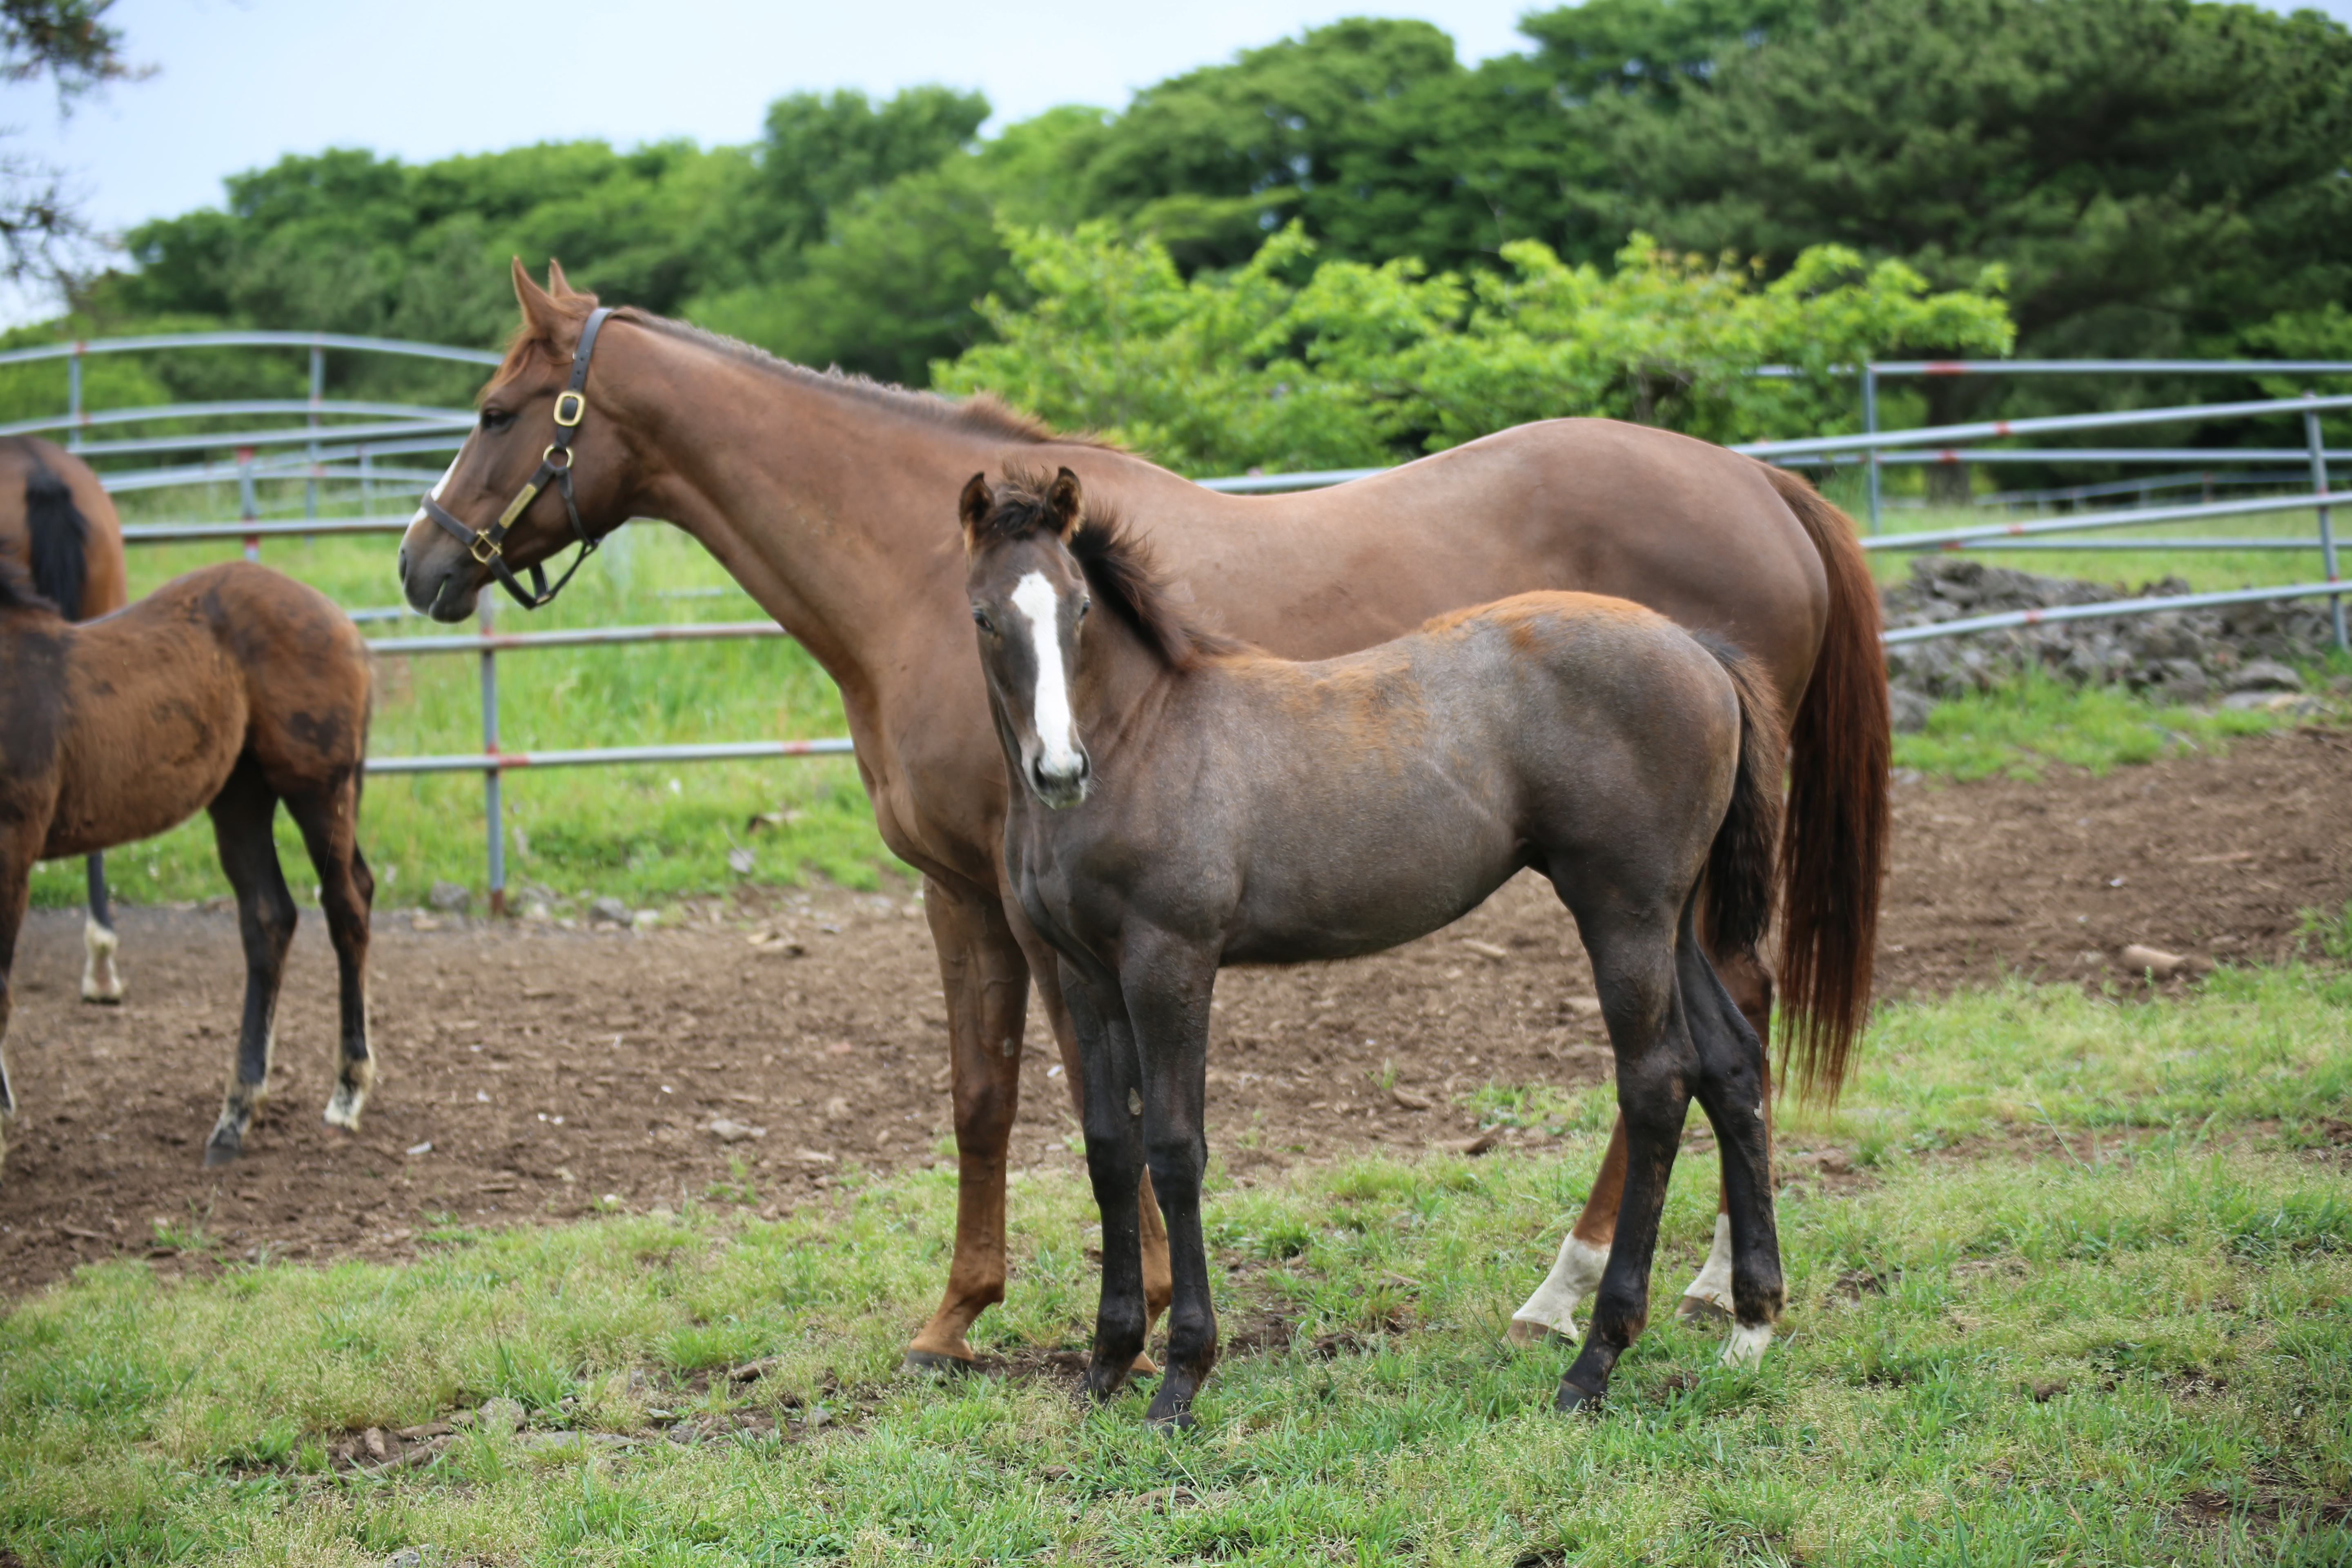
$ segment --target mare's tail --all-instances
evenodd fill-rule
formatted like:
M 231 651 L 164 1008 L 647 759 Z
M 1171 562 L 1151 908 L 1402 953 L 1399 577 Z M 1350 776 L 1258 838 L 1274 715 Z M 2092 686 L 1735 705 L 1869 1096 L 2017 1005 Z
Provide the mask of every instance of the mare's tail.
M 25 510 L 33 585 L 68 620 L 80 619 L 88 574 L 89 522 L 76 504 L 68 485 L 42 461 L 37 452 L 27 450 L 31 465 L 25 480 Z
M 1779 969 L 1782 1072 L 1793 1067 L 1802 1094 L 1832 1100 L 1843 1084 L 1854 1039 L 1865 1019 L 1871 990 L 1880 898 L 1890 838 L 1891 726 L 1878 597 L 1851 519 L 1799 475 L 1766 465 L 1764 470 L 1820 553 L 1829 584 L 1828 616 L 1822 647 L 1790 731 L 1789 793 L 1780 850 L 1783 929 Z
M 1738 698 L 1740 723 L 1738 767 L 1732 798 L 1710 847 L 1706 872 L 1706 932 L 1718 952 L 1752 952 L 1765 939 L 1771 917 L 1779 823 L 1779 783 L 1785 742 L 1777 693 L 1752 663 L 1738 651 L 1710 637 L 1697 638 L 1728 675 Z

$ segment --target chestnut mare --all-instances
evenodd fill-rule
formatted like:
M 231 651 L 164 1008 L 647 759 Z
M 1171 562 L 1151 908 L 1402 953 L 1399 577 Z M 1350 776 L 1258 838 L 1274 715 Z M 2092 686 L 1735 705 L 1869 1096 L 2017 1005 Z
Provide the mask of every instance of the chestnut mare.
M 1150 542 L 1204 618 L 1284 658 L 1323 658 L 1369 647 L 1444 612 L 1534 589 L 1576 589 L 1630 599 L 1728 643 L 1761 669 L 1791 722 L 1790 784 L 1780 855 L 1782 1050 L 1803 1083 L 1834 1092 L 1866 1005 L 1887 831 L 1889 723 L 1875 594 L 1850 521 L 1801 479 L 1693 438 L 1609 420 L 1559 420 L 1511 429 L 1336 489 L 1248 498 L 1213 493 L 1131 454 L 1050 433 L 983 397 L 961 404 L 799 368 L 681 324 L 625 309 L 603 313 L 551 268 L 551 295 L 514 265 L 523 324 L 480 399 L 480 422 L 402 540 L 399 568 L 409 604 L 446 622 L 466 618 L 499 561 L 511 575 L 640 516 L 665 518 L 698 541 L 835 679 L 882 838 L 921 874 L 947 998 L 961 1179 L 955 1253 L 942 1305 L 908 1352 L 915 1364 L 969 1364 L 966 1329 L 1003 1293 L 1005 1168 L 1029 986 L 1035 981 L 1068 1071 L 1081 1068 L 1050 954 L 1007 896 L 1001 868 L 1006 785 L 979 669 L 961 632 L 962 563 L 942 512 L 974 469 L 1068 465 L 1106 505 L 1150 521 Z M 1591 1198 L 1514 1334 L 1563 1331 L 1612 1235 L 1626 1166 L 1622 1121 Z M 1713 946 L 1717 969 L 1760 1036 L 1773 998 L 1770 976 L 1755 953 Z M 1155 1308 L 1167 1298 L 1166 1246 L 1155 1204 L 1142 1202 L 1148 1291 Z M 1730 1306 L 1720 1246 L 1685 1309 Z M 590 363 L 574 363 L 589 321 L 604 327 Z M 546 494 L 560 453 L 566 483 Z
M 1645 1324 L 1648 1274 L 1675 1152 L 1694 1091 L 1720 1138 L 1738 1326 L 1727 1361 L 1759 1357 L 1783 1299 L 1763 1116 L 1765 1054 L 1699 946 L 1693 915 L 1704 870 L 1717 940 L 1746 949 L 1769 925 L 1782 739 L 1773 695 L 1738 652 L 1627 601 L 1574 593 L 1531 593 L 1444 616 L 1372 649 L 1311 663 L 1286 662 L 1192 626 L 1171 602 L 1151 555 L 1114 519 L 1084 513 L 1079 479 L 1066 467 L 1051 480 L 1011 470 L 995 492 L 976 474 L 961 497 L 970 612 L 1011 788 L 1004 855 L 1012 896 L 1055 952 L 1084 1064 L 1083 1131 L 1103 1228 L 1103 1281 L 1087 1391 L 1106 1400 L 1126 1382 L 1148 1332 L 1137 1203 L 1146 1164 L 1164 1214 L 1173 1275 L 1166 1372 L 1148 1411 L 1152 1423 L 1184 1425 L 1218 1349 L 1200 1213 L 1211 1005 L 1220 968 L 1343 959 L 1391 948 L 1461 918 L 1522 868 L 1549 879 L 1590 956 L 1611 1039 L 1631 1152 L 1617 1228 L 1582 1351 L 1559 1384 L 1555 1405 L 1570 1411 L 1605 1394 L 1612 1365 Z
M 182 576 L 123 610 L 88 626 L 69 626 L 15 563 L 0 558 L 0 1051 L 5 1049 L 11 999 L 7 983 L 36 860 L 87 853 L 163 832 L 203 808 L 210 811 L 224 868 L 237 897 L 247 976 L 239 1045 L 223 1110 L 205 1149 L 207 1166 L 235 1159 L 268 1085 L 278 991 L 297 918 L 273 840 L 273 818 L 282 800 L 301 833 L 314 867 L 341 973 L 341 1026 L 337 1081 L 324 1115 L 331 1125 L 355 1130 L 375 1069 L 367 1032 L 366 963 L 373 881 L 354 838 L 372 688 L 367 649 L 351 621 L 319 592 L 253 563 L 233 562 Z M 0 1118 L 14 1114 L 15 1100 L 0 1054 Z
M 14 562 L 29 574 L 33 588 L 74 622 L 89 621 L 121 608 L 127 600 L 127 572 L 119 515 L 95 472 L 86 463 L 52 443 L 35 437 L 0 437 L 0 558 Z M 87 857 L 87 909 L 82 998 L 93 1003 L 119 1004 L 124 990 L 113 959 L 118 945 L 111 921 L 101 853 Z

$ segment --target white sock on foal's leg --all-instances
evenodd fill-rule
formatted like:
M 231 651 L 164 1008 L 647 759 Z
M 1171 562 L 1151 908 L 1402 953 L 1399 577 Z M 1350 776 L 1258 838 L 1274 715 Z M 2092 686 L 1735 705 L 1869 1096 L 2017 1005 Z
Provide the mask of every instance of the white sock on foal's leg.
M 1584 1242 L 1571 1233 L 1563 1242 L 1549 1275 L 1514 1315 L 1507 1333 L 1512 1342 L 1526 1347 L 1538 1344 L 1550 1333 L 1572 1340 L 1578 1336 L 1572 1310 L 1597 1288 L 1607 1261 L 1609 1249 Z
M 1680 1311 L 1684 1317 L 1720 1315 L 1729 1318 L 1733 1310 L 1730 1229 L 1727 1215 L 1717 1214 L 1710 1252 L 1700 1270 L 1685 1289 Z M 1704 1307 L 1695 1307 L 1693 1303 L 1704 1303 Z

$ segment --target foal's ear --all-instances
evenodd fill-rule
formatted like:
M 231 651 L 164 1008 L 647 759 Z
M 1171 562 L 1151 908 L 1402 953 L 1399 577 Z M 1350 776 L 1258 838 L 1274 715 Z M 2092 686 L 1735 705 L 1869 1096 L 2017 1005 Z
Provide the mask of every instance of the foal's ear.
M 527 325 L 533 336 L 547 341 L 554 341 L 560 329 L 566 324 L 566 318 L 553 298 L 530 278 L 520 258 L 512 258 L 511 270 L 516 295 Z M 551 270 L 551 274 L 561 285 L 561 270 Z
M 1080 483 L 1077 476 L 1068 467 L 1062 467 L 1045 496 L 1045 510 L 1062 541 L 1066 544 L 1081 529 L 1083 505 Z
M 993 503 L 993 497 L 985 481 L 984 473 L 975 473 L 963 488 L 959 500 L 959 515 L 968 554 L 976 548 L 979 531 Z

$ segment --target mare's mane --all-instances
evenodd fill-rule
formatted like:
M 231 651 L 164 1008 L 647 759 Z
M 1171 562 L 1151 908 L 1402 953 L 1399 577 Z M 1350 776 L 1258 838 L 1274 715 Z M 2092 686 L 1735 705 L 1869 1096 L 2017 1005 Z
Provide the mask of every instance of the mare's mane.
M 1063 434 L 983 392 L 961 401 L 874 380 L 861 374 L 808 369 L 744 342 L 627 305 L 614 310 L 614 319 L 627 321 L 664 336 L 694 344 L 776 378 L 809 389 L 847 396 L 863 403 L 929 424 L 1027 445 L 1058 444 L 1118 449 L 1089 436 Z M 568 364 L 526 320 L 510 340 L 493 384 L 522 371 L 535 359 L 558 367 Z M 583 319 L 597 305 L 595 296 L 572 290 L 556 297 L 558 307 Z
M 1151 551 L 1116 513 L 1096 503 L 1065 543 L 1090 584 L 1161 661 L 1178 671 L 1189 670 L 1217 656 L 1251 651 L 1251 645 L 1193 622 L 1177 606 L 1169 579 Z M 987 514 L 975 531 L 973 548 L 1059 532 L 1046 499 L 1054 481 L 1052 476 L 1007 468 Z

